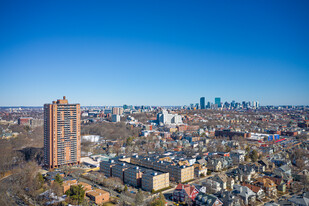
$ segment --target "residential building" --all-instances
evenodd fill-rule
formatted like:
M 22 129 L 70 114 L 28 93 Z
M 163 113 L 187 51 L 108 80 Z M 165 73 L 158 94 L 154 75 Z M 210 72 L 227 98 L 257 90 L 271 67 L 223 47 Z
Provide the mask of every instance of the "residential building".
M 112 167 L 112 175 L 113 177 L 117 177 L 121 179 L 124 183 L 124 174 L 125 170 L 126 170 L 130 167 L 126 164 L 128 163 L 123 163 L 125 162 L 117 164 L 116 165 Z
M 116 114 L 113 114 L 112 117 L 112 122 L 120 122 L 120 115 Z
M 194 166 L 194 173 L 195 177 L 197 177 L 206 176 L 207 174 L 207 167 L 203 165 L 197 164 L 192 165 Z
M 148 191 L 155 191 L 169 187 L 169 173 L 165 173 L 156 171 L 147 171 L 143 174 L 142 179 L 142 189 Z
M 288 202 L 292 204 L 292 206 L 308 206 L 309 204 L 309 197 L 305 195 L 295 195 L 291 197 L 288 200 Z
M 215 181 L 210 179 L 206 179 L 203 183 L 202 181 L 202 185 L 206 187 L 206 192 L 209 193 L 217 193 L 217 192 L 221 191 L 220 183 L 219 183 Z
M 181 115 L 175 114 L 169 114 L 168 111 L 164 110 L 162 111 L 161 112 L 157 114 L 157 121 L 159 125 L 173 124 L 180 125 L 178 124 L 183 124 Z
M 252 184 L 255 184 L 253 185 L 261 186 L 265 192 L 267 196 L 275 196 L 277 195 L 277 191 L 276 187 L 277 185 L 270 179 L 266 177 L 260 177 L 256 179 L 258 180 Z
M 240 185 L 248 187 L 250 189 L 255 193 L 256 193 L 257 199 L 261 199 L 260 200 L 264 198 L 265 197 L 265 193 L 263 189 L 261 187 L 251 184 L 247 183 L 243 183 Z
M 124 171 L 124 183 L 129 184 L 135 187 L 141 187 L 141 182 L 143 173 L 141 169 L 137 166 L 133 167 L 131 167 Z
M 62 165 L 71 165 L 80 163 L 81 151 L 80 119 L 80 104 L 69 104 L 67 99 L 64 96 L 63 99 L 55 101 L 51 104 L 45 104 L 44 107 L 44 163 L 47 167 L 52 168 L 56 168 Z
M 228 178 L 226 174 L 222 173 L 223 174 L 216 174 L 212 179 L 212 180 L 217 182 L 221 185 L 220 186 L 223 190 L 227 189 L 227 184 Z
M 97 189 L 89 191 L 86 194 L 86 196 L 90 198 L 90 200 L 94 201 L 96 203 L 94 204 L 100 205 L 104 203 L 109 202 L 110 195 L 109 192 L 106 191 L 101 189 Z
M 195 187 L 194 185 L 186 184 L 180 184 L 182 183 L 178 184 L 173 193 L 173 201 L 176 202 L 185 202 L 189 200 L 192 201 L 194 201 L 199 192 Z
M 112 110 L 112 115 L 122 115 L 123 113 L 123 108 L 113 107 Z
M 103 172 L 106 177 L 111 177 L 112 175 L 112 166 L 113 168 L 116 164 L 114 160 L 112 159 L 108 160 L 110 161 L 101 161 L 100 164 L 100 171 Z
M 222 201 L 224 206 L 241 206 L 240 199 L 241 198 L 237 197 L 232 191 L 225 190 L 227 191 L 222 191 L 220 195 L 221 198 L 220 198 Z
M 31 121 L 32 123 L 33 119 L 32 117 L 21 117 L 19 118 L 18 119 L 18 124 L 20 125 L 31 126 Z
M 188 182 L 186 181 L 193 180 L 194 178 L 194 166 L 184 166 L 186 165 L 180 166 L 173 166 L 171 165 L 167 167 L 167 172 L 169 172 L 172 179 L 173 177 L 174 181 L 181 183 Z
M 194 166 L 189 166 L 183 165 L 181 166 L 173 164 L 170 162 L 160 161 L 157 159 L 146 157 L 135 155 L 137 156 L 133 156 L 130 160 L 130 163 L 134 164 L 148 168 L 155 170 L 157 170 L 163 172 L 167 172 L 171 175 L 169 176 L 171 180 L 176 182 L 181 183 L 194 179 Z
M 223 204 L 224 203 L 220 201 L 215 195 L 202 193 L 198 193 L 198 194 L 195 199 L 195 202 L 197 206 L 222 206 Z
M 71 179 L 73 180 L 69 180 L 63 181 L 63 182 L 61 186 L 62 186 L 63 193 L 65 193 L 69 188 L 70 190 L 71 185 L 77 185 L 77 180 L 75 179 Z
M 250 205 L 248 204 L 254 205 L 254 204 L 256 201 L 256 192 L 255 194 L 252 190 L 245 186 L 238 185 L 234 185 L 233 193 L 238 196 L 243 200 L 245 205 Z

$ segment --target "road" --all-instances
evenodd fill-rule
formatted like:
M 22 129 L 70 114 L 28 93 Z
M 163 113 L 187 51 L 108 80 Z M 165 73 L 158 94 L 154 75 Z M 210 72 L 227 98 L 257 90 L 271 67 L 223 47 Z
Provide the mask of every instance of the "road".
M 0 179 L 0 182 L 5 179 L 11 176 L 13 174 L 9 174 L 11 175 L 8 175 Z

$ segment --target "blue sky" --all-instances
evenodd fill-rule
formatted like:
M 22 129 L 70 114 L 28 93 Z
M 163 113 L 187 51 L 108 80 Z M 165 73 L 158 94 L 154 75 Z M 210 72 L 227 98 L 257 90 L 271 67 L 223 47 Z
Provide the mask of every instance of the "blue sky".
M 66 95 L 70 102 L 78 102 L 82 105 L 185 105 L 198 102 L 201 96 L 205 96 L 207 101 L 213 102 L 218 95 L 224 101 L 258 100 L 263 105 L 276 105 L 291 104 L 298 105 L 309 104 L 309 1 L 262 0 L 256 1 L 184 1 L 180 0 L 174 1 L 71 1 L 0 1 L 0 106 L 40 106 Z

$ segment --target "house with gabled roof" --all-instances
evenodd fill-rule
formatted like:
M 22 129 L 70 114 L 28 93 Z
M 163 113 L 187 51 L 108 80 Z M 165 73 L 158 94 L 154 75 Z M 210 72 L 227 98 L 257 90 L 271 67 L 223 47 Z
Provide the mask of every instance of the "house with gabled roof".
M 193 202 L 195 199 L 195 198 L 199 192 L 194 185 L 186 184 L 180 184 L 182 183 L 178 184 L 173 193 L 173 201 L 178 202 L 184 202 L 189 199 L 191 199 Z
M 194 166 L 194 173 L 195 177 L 200 177 L 202 174 L 202 176 L 206 176 L 207 174 L 207 167 L 203 165 L 197 164 L 192 165 Z
M 243 200 L 245 205 L 254 204 L 254 203 L 256 200 L 256 192 L 255 194 L 252 190 L 245 186 L 238 185 L 234 185 L 233 193 L 238 196 Z
M 265 193 L 263 189 L 261 187 L 251 184 L 247 183 L 243 183 L 240 185 L 248 187 L 250 189 L 255 193 L 256 193 L 257 199 L 263 199 L 265 197 Z
M 199 206 L 222 206 L 223 204 L 224 203 L 220 201 L 219 198 L 214 195 L 202 193 L 200 193 L 196 196 L 195 201 L 196 205 Z
M 220 183 L 217 182 L 212 180 L 213 179 L 206 179 L 203 183 L 202 181 L 202 185 L 206 187 L 207 194 L 208 193 L 216 193 L 220 191 L 221 190 Z
M 292 203 L 292 205 L 299 206 L 308 206 L 309 204 L 309 198 L 304 195 L 295 195 L 288 199 L 289 200 L 287 201 Z
M 276 176 L 268 176 L 267 178 L 271 179 L 277 186 L 277 190 L 283 192 L 287 191 L 286 190 L 286 186 L 287 186 L 284 180 L 283 179 L 283 178 Z
M 303 170 L 298 173 L 297 174 L 295 177 L 296 180 L 301 181 L 308 181 L 309 179 L 309 171 L 306 169 Z
M 277 194 L 277 188 L 276 190 L 277 185 L 270 179 L 266 177 L 261 177 L 257 178 L 257 181 L 252 184 L 262 187 L 265 192 L 267 196 L 276 196 Z
M 257 162 L 260 163 L 258 164 L 265 166 L 265 170 L 271 170 L 271 171 L 275 168 L 275 164 L 273 162 L 269 161 L 265 158 L 263 158 Z
M 225 174 L 216 174 L 212 179 L 212 180 L 217 182 L 219 183 L 221 188 L 224 190 L 227 188 L 227 184 L 228 176 Z

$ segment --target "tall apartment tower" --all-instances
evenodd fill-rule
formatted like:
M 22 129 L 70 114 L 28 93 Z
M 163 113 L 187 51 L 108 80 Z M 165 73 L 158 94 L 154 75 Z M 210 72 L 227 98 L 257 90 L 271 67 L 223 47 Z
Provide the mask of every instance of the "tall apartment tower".
M 64 95 L 63 99 L 55 101 L 51 104 L 45 104 L 44 107 L 44 164 L 50 168 L 56 168 L 62 165 L 69 165 L 80 164 L 81 150 L 80 108 L 80 104 L 69 104 L 67 100 Z

